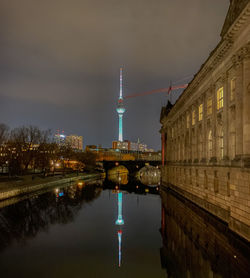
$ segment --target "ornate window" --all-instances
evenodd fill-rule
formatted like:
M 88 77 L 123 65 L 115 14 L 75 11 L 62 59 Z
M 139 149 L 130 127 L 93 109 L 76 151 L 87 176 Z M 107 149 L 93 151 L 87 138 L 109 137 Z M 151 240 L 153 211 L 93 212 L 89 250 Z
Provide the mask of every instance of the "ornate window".
M 203 104 L 200 104 L 199 107 L 199 117 L 198 118 L 200 122 L 203 118 Z
M 236 80 L 234 77 L 232 80 L 231 78 L 230 87 L 230 99 L 232 102 L 235 98 L 235 90 Z
M 222 108 L 223 108 L 223 87 L 221 87 L 221 88 L 217 90 L 217 108 L 218 110 Z
M 209 98 L 207 101 L 207 115 L 211 115 L 212 113 L 212 98 Z

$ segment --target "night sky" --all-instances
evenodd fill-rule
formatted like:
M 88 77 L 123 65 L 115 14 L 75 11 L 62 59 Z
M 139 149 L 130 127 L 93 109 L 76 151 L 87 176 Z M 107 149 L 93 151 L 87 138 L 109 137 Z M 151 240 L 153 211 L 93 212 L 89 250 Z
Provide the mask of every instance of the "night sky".
M 7 123 L 11 128 L 22 125 L 36 125 L 44 129 L 64 129 L 65 133 L 83 135 L 84 144 L 101 144 L 105 147 L 111 147 L 111 142 L 118 138 L 118 116 L 115 110 L 119 93 L 119 68 L 124 65 L 124 95 L 168 87 L 170 82 L 180 84 L 188 82 L 197 71 L 220 40 L 220 33 L 230 0 L 129 0 L 123 1 L 115 0 L 0 0 L 0 122 Z M 150 147 L 160 149 L 159 122 L 161 107 L 166 104 L 167 98 L 165 93 L 125 100 L 125 105 L 127 110 L 124 116 L 124 139 L 135 141 L 138 137 Z M 173 99 L 182 93 L 177 91 Z

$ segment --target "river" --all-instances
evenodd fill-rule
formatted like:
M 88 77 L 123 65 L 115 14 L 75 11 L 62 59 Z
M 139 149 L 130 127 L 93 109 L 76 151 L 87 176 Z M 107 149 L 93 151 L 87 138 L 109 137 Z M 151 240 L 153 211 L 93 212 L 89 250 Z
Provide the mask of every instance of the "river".
M 226 227 L 221 222 L 171 193 L 164 190 L 159 194 L 159 187 L 152 188 L 128 179 L 126 183 L 122 185 L 108 180 L 87 185 L 81 182 L 62 188 L 55 188 L 48 192 L 34 195 L 30 197 L 5 206 L 0 209 L 0 261 L 1 277 L 88 277 L 223 277 L 246 277 L 249 270 L 249 245 L 227 231 Z

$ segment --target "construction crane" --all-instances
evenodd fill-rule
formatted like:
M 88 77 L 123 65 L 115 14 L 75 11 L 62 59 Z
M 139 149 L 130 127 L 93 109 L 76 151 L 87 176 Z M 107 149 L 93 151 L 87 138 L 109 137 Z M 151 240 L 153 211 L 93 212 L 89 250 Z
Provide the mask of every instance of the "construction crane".
M 161 93 L 166 92 L 164 93 L 170 94 L 171 92 L 172 91 L 180 89 L 184 89 L 187 88 L 188 84 L 182 84 L 184 85 L 171 86 L 171 85 L 167 88 L 163 88 L 149 91 L 140 93 L 132 94 L 124 97 L 124 99 L 132 98 L 140 96 L 148 95 L 156 93 Z

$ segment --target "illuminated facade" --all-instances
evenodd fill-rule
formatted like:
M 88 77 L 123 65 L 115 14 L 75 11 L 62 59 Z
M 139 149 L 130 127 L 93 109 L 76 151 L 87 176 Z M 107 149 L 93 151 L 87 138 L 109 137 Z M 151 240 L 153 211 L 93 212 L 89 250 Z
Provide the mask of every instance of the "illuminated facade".
M 68 144 L 71 148 L 75 150 L 79 150 L 82 151 L 83 149 L 83 138 L 82 136 L 74 135 L 68 135 L 70 136 L 66 136 L 66 144 Z
M 154 152 L 154 150 L 152 149 L 148 149 L 147 145 L 143 143 L 137 142 L 132 142 L 128 140 L 124 140 L 123 142 L 119 141 L 113 141 L 112 144 L 112 149 L 126 150 L 131 151 L 148 152 Z
M 118 114 L 119 118 L 119 132 L 118 141 L 123 142 L 123 114 L 125 113 L 125 109 L 123 104 L 123 100 L 122 85 L 122 68 L 120 68 L 120 92 L 118 101 L 118 105 L 116 110 Z
M 250 53 L 250 0 L 231 0 L 227 16 L 221 32 L 221 40 L 200 69 L 173 107 L 163 107 L 161 115 L 162 159 L 162 180 L 165 186 L 170 186 L 179 193 L 228 223 L 230 229 L 244 237 L 250 241 L 250 194 L 249 190 L 250 178 Z
M 54 136 L 54 140 L 56 144 L 61 145 L 59 146 L 65 145 L 66 137 L 62 132 L 60 135 L 59 130 Z

